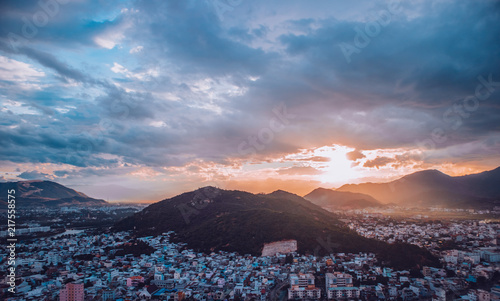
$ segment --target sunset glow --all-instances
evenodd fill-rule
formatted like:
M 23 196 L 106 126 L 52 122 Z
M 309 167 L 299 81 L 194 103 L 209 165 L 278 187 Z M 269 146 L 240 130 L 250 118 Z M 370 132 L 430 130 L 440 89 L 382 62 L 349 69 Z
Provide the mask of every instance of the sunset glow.
M 500 165 L 499 99 L 498 44 L 497 4 L 491 1 L 454 3 L 439 1 L 430 5 L 420 1 L 391 4 L 386 1 L 362 1 L 355 6 L 333 1 L 320 1 L 312 5 L 299 1 L 274 2 L 244 1 L 222 13 L 209 2 L 173 1 L 112 1 L 103 6 L 101 2 L 70 1 L 60 7 L 60 12 L 28 38 L 23 36 L 23 18 L 37 13 L 37 6 L 14 1 L 1 10 L 11 13 L 1 17 L 0 51 L 1 181 L 52 180 L 109 201 L 155 201 L 206 185 L 260 192 L 282 189 L 303 195 L 318 187 L 335 188 L 348 183 L 385 182 L 420 170 L 435 169 L 454 176 L 490 170 Z M 381 14 L 390 14 L 386 24 L 375 17 Z M 13 40 L 13 33 L 23 39 Z

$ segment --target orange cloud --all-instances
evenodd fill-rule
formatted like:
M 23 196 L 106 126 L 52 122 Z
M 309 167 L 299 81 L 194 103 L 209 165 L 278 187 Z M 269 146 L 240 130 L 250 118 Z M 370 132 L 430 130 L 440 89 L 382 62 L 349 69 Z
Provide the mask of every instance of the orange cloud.
M 353 150 L 355 151 L 348 152 L 346 155 L 347 159 L 352 161 L 356 161 L 360 159 L 362 159 L 366 157 L 362 152 L 358 150 Z
M 317 175 L 322 173 L 321 171 L 314 168 L 310 166 L 297 166 L 293 167 L 277 170 L 277 173 L 284 175 Z
M 388 164 L 396 161 L 396 159 L 387 157 L 376 157 L 375 159 L 366 161 L 363 165 L 363 167 L 371 168 L 374 167 L 378 168 L 384 166 Z

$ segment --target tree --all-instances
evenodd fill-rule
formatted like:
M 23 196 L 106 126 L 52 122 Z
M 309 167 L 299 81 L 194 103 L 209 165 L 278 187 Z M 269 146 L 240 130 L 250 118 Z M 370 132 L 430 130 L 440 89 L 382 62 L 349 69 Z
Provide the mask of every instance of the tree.
M 414 268 L 410 270 L 410 277 L 415 278 L 424 278 L 424 276 L 420 270 L 416 268 Z
M 447 277 L 448 278 L 456 277 L 456 275 L 455 271 L 447 269 L 446 271 Z

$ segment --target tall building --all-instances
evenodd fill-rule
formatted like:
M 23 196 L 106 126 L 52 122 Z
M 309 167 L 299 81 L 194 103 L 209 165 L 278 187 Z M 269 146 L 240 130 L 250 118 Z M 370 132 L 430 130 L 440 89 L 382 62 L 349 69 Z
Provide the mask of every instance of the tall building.
M 65 288 L 60 290 L 60 296 L 59 300 L 62 301 L 84 301 L 84 284 L 82 283 L 70 283 L 66 284 Z
M 109 300 L 113 300 L 115 299 L 115 295 L 114 291 L 110 290 L 105 290 L 102 294 L 102 300 L 106 301 Z
M 321 289 L 315 287 L 315 280 L 313 274 L 290 274 L 290 287 L 288 290 L 288 299 L 308 299 L 312 298 L 319 299 L 321 296 Z
M 326 286 L 326 291 L 328 299 L 347 298 L 354 298 L 359 297 L 360 291 L 358 287 L 353 287 L 353 280 L 352 275 L 339 272 L 333 273 L 327 273 L 325 278 Z
M 326 282 L 327 288 L 332 287 L 352 287 L 353 285 L 353 279 L 352 275 L 344 273 L 338 272 L 334 272 L 336 273 L 327 273 L 326 276 Z

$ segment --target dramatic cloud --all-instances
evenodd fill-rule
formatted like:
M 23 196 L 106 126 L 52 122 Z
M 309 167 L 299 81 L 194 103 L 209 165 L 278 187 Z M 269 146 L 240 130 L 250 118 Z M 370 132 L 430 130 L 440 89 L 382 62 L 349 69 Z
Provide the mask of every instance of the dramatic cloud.
M 283 169 L 276 171 L 280 174 L 293 175 L 316 175 L 321 174 L 321 171 L 309 166 L 303 166 L 305 167 L 296 166 L 298 167 L 292 167 Z
M 78 184 L 85 178 L 87 190 L 95 183 L 117 187 L 147 180 L 152 193 L 147 198 L 160 196 L 162 189 L 185 189 L 202 186 L 215 177 L 234 186 L 264 188 L 256 181 L 279 175 L 282 181 L 299 181 L 309 188 L 317 183 L 333 186 L 358 179 L 390 178 L 389 169 L 398 169 L 394 174 L 431 167 L 452 170 L 448 164 L 459 166 L 466 172 L 489 169 L 500 165 L 500 74 L 499 1 L 361 1 L 353 4 L 319 0 L 313 5 L 300 1 L 244 1 L 224 12 L 210 1 L 52 1 L 45 2 L 1 1 L 0 10 L 0 157 L 9 165 L 0 170 L 5 179 L 51 178 L 69 184 Z
M 362 159 L 366 157 L 362 152 L 358 150 L 355 150 L 346 154 L 347 159 L 348 159 L 352 161 L 356 161 L 360 159 Z
M 383 157 L 376 157 L 376 158 L 372 160 L 368 160 L 362 165 L 365 167 L 371 168 L 374 167 L 378 168 L 384 166 L 388 164 L 396 161 L 397 160 L 393 158 Z
M 27 172 L 23 172 L 17 176 L 20 178 L 26 180 L 41 180 L 39 179 L 45 180 L 49 180 L 53 179 L 50 175 L 36 171 L 25 171 Z

